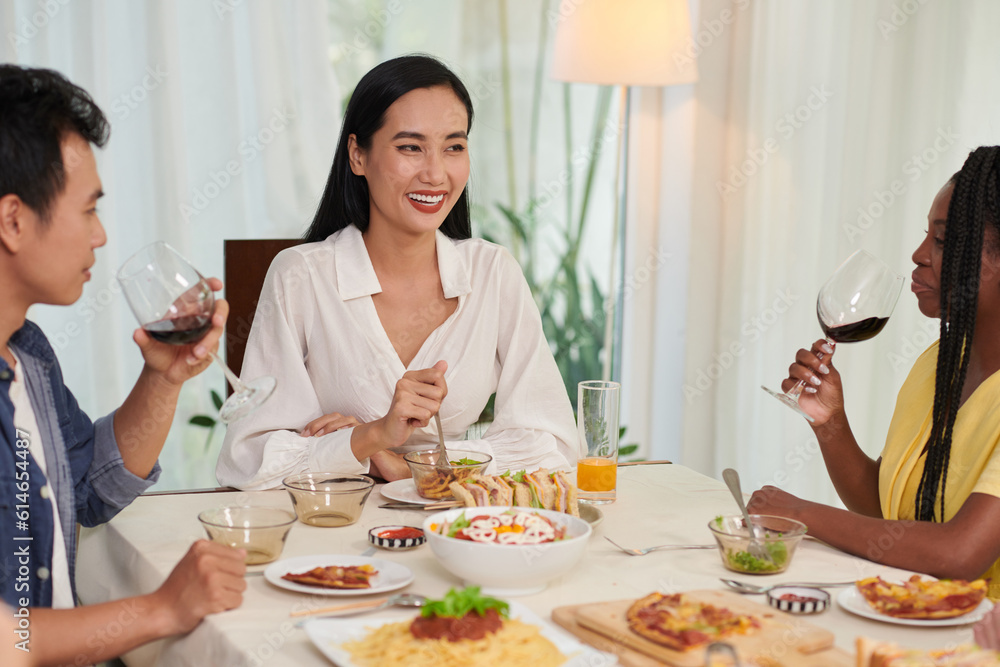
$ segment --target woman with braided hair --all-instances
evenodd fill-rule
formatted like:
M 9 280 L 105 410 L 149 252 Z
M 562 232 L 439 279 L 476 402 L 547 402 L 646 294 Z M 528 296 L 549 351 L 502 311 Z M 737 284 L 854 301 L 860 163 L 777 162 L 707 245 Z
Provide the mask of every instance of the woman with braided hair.
M 848 511 L 806 501 L 770 486 L 755 492 L 748 506 L 752 512 L 785 516 L 806 522 L 810 534 L 842 550 L 892 566 L 946 578 L 991 577 L 990 598 L 1000 597 L 1000 484 L 1000 146 L 978 148 L 935 197 L 929 215 L 926 236 L 913 255 L 912 288 L 922 314 L 941 319 L 939 339 L 918 358 L 900 391 L 881 458 L 874 460 L 867 456 L 854 438 L 845 413 L 841 378 L 832 361 L 833 349 L 822 339 L 809 350 L 799 350 L 781 389 L 786 390 L 801 380 L 808 384 L 799 404 L 810 416 L 831 478 Z

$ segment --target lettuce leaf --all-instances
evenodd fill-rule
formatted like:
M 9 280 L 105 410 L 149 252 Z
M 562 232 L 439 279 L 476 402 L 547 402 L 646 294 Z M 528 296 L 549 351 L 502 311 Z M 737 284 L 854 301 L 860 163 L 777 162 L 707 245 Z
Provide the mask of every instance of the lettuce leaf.
M 529 483 L 530 499 L 530 507 L 538 509 L 545 509 L 544 505 L 541 500 L 538 496 L 536 492 L 536 488 L 534 484 Z
M 525 483 L 525 471 L 521 470 L 513 473 L 509 470 L 502 474 L 501 477 L 508 478 L 518 483 Z
M 454 537 L 461 530 L 470 526 L 470 520 L 466 517 L 464 511 L 448 526 L 447 537 Z

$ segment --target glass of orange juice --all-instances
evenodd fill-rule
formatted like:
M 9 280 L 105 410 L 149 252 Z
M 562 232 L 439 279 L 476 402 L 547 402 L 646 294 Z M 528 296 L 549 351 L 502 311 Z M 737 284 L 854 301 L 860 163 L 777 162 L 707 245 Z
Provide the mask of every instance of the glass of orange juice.
M 595 504 L 613 503 L 616 497 L 619 432 L 620 383 L 604 381 L 585 381 L 578 384 L 578 427 L 581 444 L 581 457 L 578 461 L 577 474 L 578 497 L 580 501 Z

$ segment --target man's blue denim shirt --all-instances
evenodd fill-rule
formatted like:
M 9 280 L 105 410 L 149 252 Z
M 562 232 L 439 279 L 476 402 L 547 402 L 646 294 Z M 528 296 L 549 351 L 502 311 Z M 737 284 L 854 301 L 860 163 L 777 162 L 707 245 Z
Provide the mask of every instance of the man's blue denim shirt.
M 94 422 L 82 411 L 72 393 L 65 387 L 57 359 L 47 339 L 37 325 L 27 321 L 10 339 L 9 346 L 18 354 L 40 434 L 16 432 L 9 390 L 14 377 L 11 368 L 0 358 L 0 558 L 0 594 L 6 603 L 14 607 L 50 607 L 52 602 L 51 560 L 54 531 L 51 501 L 45 489 L 46 479 L 28 451 L 30 439 L 40 437 L 44 448 L 48 477 L 54 494 L 63 533 L 73 589 L 75 596 L 76 522 L 90 527 L 109 520 L 158 479 L 160 471 L 158 463 L 146 479 L 140 479 L 125 469 L 113 429 L 113 413 Z

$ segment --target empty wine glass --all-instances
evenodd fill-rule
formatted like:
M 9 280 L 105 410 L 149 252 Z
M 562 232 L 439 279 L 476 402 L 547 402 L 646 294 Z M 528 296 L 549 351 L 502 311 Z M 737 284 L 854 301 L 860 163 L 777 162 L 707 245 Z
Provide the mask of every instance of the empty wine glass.
M 165 242 L 155 242 L 137 252 L 123 264 L 117 276 L 131 309 L 144 330 L 155 340 L 172 345 L 186 345 L 198 341 L 208 333 L 212 326 L 211 320 L 214 307 L 214 294 L 204 277 L 182 256 Z M 222 368 L 234 391 L 220 409 L 220 420 L 225 423 L 233 422 L 248 414 L 271 395 L 276 385 L 276 380 L 268 375 L 246 382 L 241 381 L 215 353 L 210 351 L 211 356 Z
M 883 262 L 864 250 L 857 250 L 840 265 L 821 288 L 817 299 L 816 312 L 821 327 L 829 344 L 859 342 L 872 338 L 884 328 L 897 302 L 904 280 L 903 276 L 896 273 Z M 798 404 L 799 398 L 805 386 L 805 381 L 800 381 L 786 393 L 779 393 L 762 385 L 763 389 L 813 423 L 813 418 L 804 412 Z M 818 352 L 818 357 L 822 360 L 823 354 Z

